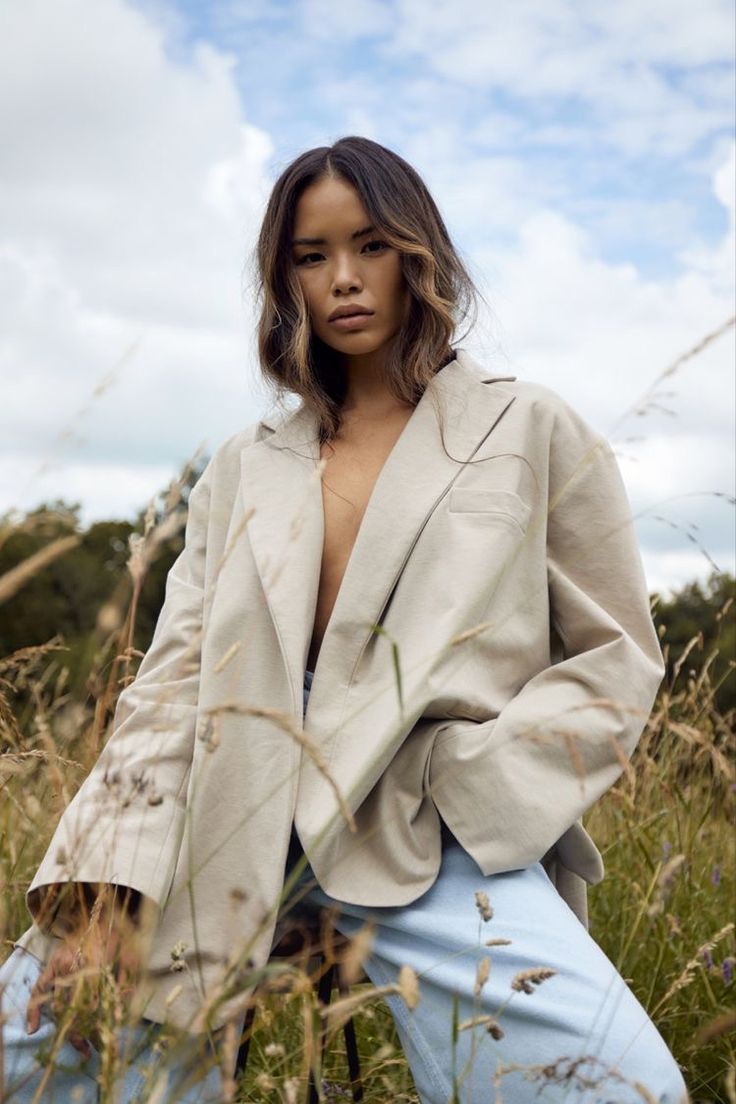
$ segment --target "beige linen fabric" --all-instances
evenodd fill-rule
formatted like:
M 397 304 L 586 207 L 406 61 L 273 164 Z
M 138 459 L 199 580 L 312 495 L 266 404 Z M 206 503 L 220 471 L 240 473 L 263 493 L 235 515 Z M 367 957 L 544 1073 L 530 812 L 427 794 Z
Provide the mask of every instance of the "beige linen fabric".
M 335 898 L 374 906 L 409 903 L 433 884 L 440 861 L 440 814 L 485 875 L 543 860 L 563 897 L 586 923 L 586 887 L 604 876 L 600 854 L 579 820 L 617 778 L 642 732 L 664 671 L 627 498 L 612 449 L 552 389 L 490 374 L 460 347 L 424 393 L 382 469 L 366 510 L 319 654 L 302 734 L 302 687 L 317 597 L 324 527 L 316 423 L 307 409 L 262 420 L 220 445 L 191 493 L 184 549 L 171 569 L 155 636 L 134 680 L 120 695 L 110 737 L 99 760 L 64 813 L 26 896 L 34 923 L 17 941 L 45 958 L 56 937 L 36 924 L 44 885 L 71 879 L 132 885 L 160 909 L 150 949 L 146 1016 L 199 1030 L 201 1001 L 215 993 L 226 962 L 239 952 L 263 964 L 271 944 L 292 820 L 322 888 Z M 183 940 L 188 971 L 171 972 L 171 949 Z M 218 1027 L 238 1005 L 233 997 L 210 1020 Z

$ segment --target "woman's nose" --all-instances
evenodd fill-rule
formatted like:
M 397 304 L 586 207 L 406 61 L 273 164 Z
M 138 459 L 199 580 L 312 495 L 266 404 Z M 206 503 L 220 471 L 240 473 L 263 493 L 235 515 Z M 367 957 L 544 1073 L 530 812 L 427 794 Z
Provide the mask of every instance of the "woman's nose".
M 339 291 L 345 293 L 355 292 L 360 290 L 362 286 L 362 282 L 354 260 L 350 258 L 336 259 L 333 274 L 333 291 Z

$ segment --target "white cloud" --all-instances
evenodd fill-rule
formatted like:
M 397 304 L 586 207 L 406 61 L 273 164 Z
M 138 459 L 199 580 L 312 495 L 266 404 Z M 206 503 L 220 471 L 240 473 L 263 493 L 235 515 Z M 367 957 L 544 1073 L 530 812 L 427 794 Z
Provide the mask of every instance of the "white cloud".
M 353 0 L 348 4 L 337 4 L 332 0 L 302 0 L 299 9 L 300 31 L 312 38 L 323 39 L 333 44 L 338 43 L 343 49 L 346 44 L 366 36 L 381 35 L 387 33 L 394 21 L 393 5 L 383 0 Z
M 248 238 L 254 238 L 254 231 L 259 223 L 270 189 L 270 182 L 264 175 L 263 168 L 273 154 L 273 143 L 265 132 L 249 124 L 243 124 L 240 128 L 240 147 L 236 153 L 212 164 L 206 174 L 203 196 L 206 203 L 230 225 L 238 223 L 250 233 Z
M 560 386 L 581 396 L 584 404 L 601 418 L 626 409 L 666 365 L 727 319 L 732 312 L 734 266 L 732 250 L 733 197 L 727 183 L 732 167 L 733 150 L 729 150 L 727 159 L 713 174 L 713 192 L 723 205 L 729 204 L 729 229 L 722 240 L 682 259 L 690 266 L 668 277 L 644 278 L 632 262 L 612 264 L 601 259 L 591 235 L 557 211 L 543 208 L 526 213 L 518 226 L 518 237 L 500 245 L 492 239 L 474 251 L 475 269 L 492 274 L 484 290 L 503 329 L 502 343 L 519 372 L 558 381 Z M 732 337 L 726 336 L 711 352 L 680 373 L 673 384 L 678 390 L 713 357 L 713 366 L 730 367 L 727 349 Z M 705 422 L 724 415 L 724 404 L 715 385 L 707 394 L 698 382 L 698 403 L 687 412 L 689 417 L 704 413 Z M 615 398 L 606 393 L 606 380 L 615 381 Z M 467 176 L 475 178 L 473 162 L 467 164 Z
M 5 154 L 0 184 L 0 370 L 4 375 L 3 443 L 24 455 L 26 475 L 43 454 L 83 450 L 86 463 L 148 464 L 149 481 L 206 437 L 213 444 L 255 416 L 243 365 L 254 321 L 242 302 L 241 278 L 268 189 L 267 164 L 274 148 L 269 135 L 245 120 L 233 75 L 234 59 L 202 42 L 184 65 L 166 55 L 161 31 L 141 13 L 119 0 L 61 0 L 53 4 L 29 0 L 0 8 L 0 98 L 17 109 L 0 115 L 0 143 Z M 142 483 L 118 479 L 104 480 L 107 516 L 129 509 L 131 491 Z M 109 390 L 88 405 L 98 383 L 112 370 L 117 375 Z M 0 509 L 19 504 L 16 486 L 6 486 Z M 46 485 L 30 483 L 24 503 L 32 506 Z M 85 504 L 85 518 L 101 503 L 94 493 Z
M 44 502 L 48 504 L 62 496 L 67 504 L 78 503 L 82 505 L 81 515 L 83 524 L 96 520 L 131 520 L 167 487 L 174 473 L 170 464 L 134 466 L 127 462 L 116 465 L 97 461 L 89 464 L 62 461 L 50 467 L 34 481 L 35 494 L 34 506 Z M 17 478 L 21 478 L 25 468 L 25 457 L 6 454 L 3 466 L 0 470 L 0 501 L 8 503 L 17 501 Z M 7 505 L 4 509 L 16 509 Z
M 728 214 L 728 228 L 720 243 L 714 248 L 703 245 L 683 251 L 681 260 L 726 296 L 732 296 L 736 247 L 736 143 L 732 143 L 724 161 L 720 164 L 712 175 L 714 195 Z
M 701 553 L 684 549 L 654 553 L 644 548 L 642 559 L 650 593 L 657 590 L 665 600 L 678 590 L 697 579 L 704 583 L 713 568 Z M 728 569 L 728 564 L 718 564 L 719 570 Z
M 479 4 L 474 0 L 460 0 L 452 5 L 427 5 L 421 0 L 398 0 L 400 23 L 384 47 L 387 58 L 417 57 L 443 78 L 479 90 L 497 90 L 531 101 L 544 112 L 551 99 L 591 111 L 597 140 L 607 142 L 627 155 L 656 154 L 672 155 L 689 150 L 714 128 L 731 126 L 732 100 L 728 81 L 711 78 L 706 87 L 691 84 L 683 92 L 677 85 L 681 74 L 711 63 L 731 68 L 732 7 L 723 0 L 709 0 L 696 8 L 684 0 L 663 6 L 660 0 L 621 0 L 616 4 L 587 6 L 584 15 L 566 0 L 497 0 L 492 4 Z

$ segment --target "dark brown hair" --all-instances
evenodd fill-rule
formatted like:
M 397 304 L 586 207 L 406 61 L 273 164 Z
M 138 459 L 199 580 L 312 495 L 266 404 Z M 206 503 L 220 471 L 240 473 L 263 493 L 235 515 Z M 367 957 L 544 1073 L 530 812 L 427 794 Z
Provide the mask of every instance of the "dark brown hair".
M 345 136 L 330 146 L 317 147 L 301 154 L 284 169 L 272 189 L 256 245 L 257 292 L 260 309 L 257 336 L 262 374 L 280 402 L 289 392 L 298 394 L 317 414 L 321 440 L 331 440 L 338 431 L 346 381 L 338 354 L 312 333 L 305 300 L 296 275 L 291 246 L 297 202 L 306 187 L 326 176 L 337 176 L 355 188 L 376 231 L 400 253 L 411 302 L 406 321 L 391 343 L 386 365 L 386 384 L 397 398 L 416 405 L 432 376 L 455 355 L 450 346 L 457 324 L 472 312 L 476 320 L 478 291 L 452 243 L 442 217 L 423 180 L 412 166 L 392 150 L 361 136 Z

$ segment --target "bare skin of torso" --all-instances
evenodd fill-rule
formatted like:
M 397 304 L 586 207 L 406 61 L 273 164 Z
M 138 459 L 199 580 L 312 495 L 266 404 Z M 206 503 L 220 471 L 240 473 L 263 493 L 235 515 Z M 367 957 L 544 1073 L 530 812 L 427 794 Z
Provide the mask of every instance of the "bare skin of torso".
M 320 455 L 326 462 L 322 477 L 322 493 L 324 516 L 324 543 L 313 634 L 307 662 L 308 669 L 314 671 L 321 645 L 360 525 L 376 481 L 384 464 L 415 408 L 409 405 L 403 405 L 378 418 L 346 416 L 336 440 L 321 446 Z

